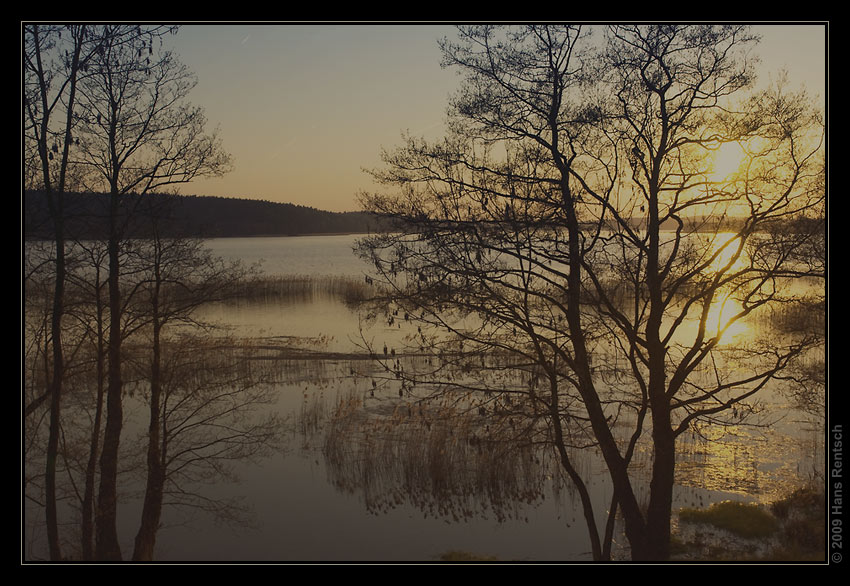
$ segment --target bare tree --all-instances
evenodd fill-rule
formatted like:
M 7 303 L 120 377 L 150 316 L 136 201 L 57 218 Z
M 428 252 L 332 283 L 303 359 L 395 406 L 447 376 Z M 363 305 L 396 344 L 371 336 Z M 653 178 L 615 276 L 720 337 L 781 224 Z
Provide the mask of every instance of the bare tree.
M 68 527 L 67 514 L 78 497 L 81 507 L 81 551 L 75 548 L 75 542 L 62 535 L 60 541 L 64 558 L 81 556 L 87 560 L 93 559 L 93 546 L 94 487 L 99 437 L 104 360 L 103 283 L 98 276 L 103 264 L 96 259 L 106 246 L 93 246 L 84 251 L 79 244 L 68 243 L 66 261 L 66 284 L 64 288 L 62 335 L 63 343 L 62 414 L 56 464 L 60 465 L 55 488 L 57 504 L 64 505 L 58 525 Z M 52 286 L 55 274 L 47 273 L 36 264 L 39 260 L 51 266 L 55 261 L 55 248 L 52 243 L 30 242 L 26 246 L 28 266 L 32 266 L 25 281 L 26 332 L 25 361 L 28 366 L 26 392 L 25 428 L 28 445 L 25 455 L 28 482 L 25 489 L 28 500 L 36 497 L 40 480 L 34 473 L 37 463 L 47 459 L 47 454 L 40 452 L 32 442 L 43 438 L 40 401 L 42 395 L 35 396 L 31 393 L 50 377 L 49 345 L 45 342 L 43 323 L 49 323 L 52 289 L 49 293 L 45 287 Z M 89 459 L 84 477 L 79 484 L 66 481 L 73 477 L 79 459 Z
M 64 209 L 64 195 L 67 181 L 77 83 L 80 73 L 92 56 L 93 47 L 86 39 L 87 29 L 85 25 L 63 26 L 44 26 L 33 24 L 24 27 L 24 113 L 25 175 L 30 185 L 39 185 L 45 192 L 52 224 L 55 248 L 55 273 L 50 336 L 52 371 L 49 387 L 42 397 L 50 399 L 50 433 L 48 439 L 45 492 L 47 524 L 51 559 L 61 559 L 56 512 L 56 457 L 58 452 L 62 383 L 64 372 L 64 362 L 62 338 L 66 271 Z
M 122 208 L 123 197 L 130 193 L 144 194 L 205 175 L 216 175 L 228 171 L 229 160 L 215 134 L 205 134 L 205 119 L 201 110 L 186 103 L 187 96 L 195 84 L 194 76 L 170 53 L 161 49 L 161 36 L 177 31 L 171 27 L 148 27 L 124 25 L 105 25 L 91 31 L 97 48 L 95 55 L 79 85 L 80 99 L 74 114 L 80 142 L 73 163 L 86 171 L 87 187 L 94 191 L 106 191 L 110 196 L 108 251 L 109 328 L 107 401 L 98 504 L 96 554 L 99 559 L 121 559 L 116 530 L 116 486 L 119 444 L 122 424 L 121 335 L 122 307 L 120 249 L 126 219 L 133 214 Z
M 137 561 L 149 561 L 153 559 L 156 536 L 159 526 L 168 472 L 170 437 L 164 427 L 169 421 L 164 412 L 163 406 L 168 395 L 164 380 L 162 350 L 166 340 L 165 329 L 172 325 L 197 325 L 193 311 L 203 304 L 214 301 L 232 293 L 234 284 L 246 278 L 247 272 L 241 265 L 214 258 L 200 240 L 176 236 L 164 237 L 163 231 L 174 232 L 175 228 L 169 216 L 172 198 L 160 198 L 145 201 L 138 213 L 149 219 L 151 236 L 133 253 L 144 268 L 145 277 L 136 283 L 135 301 L 126 312 L 139 314 L 135 320 L 150 331 L 149 418 L 147 448 L 147 478 L 140 527 L 136 537 L 133 559 Z M 211 424 L 224 424 L 212 419 Z
M 624 250 L 630 250 L 632 297 L 639 301 L 629 319 L 615 310 L 598 278 L 594 283 L 606 309 L 620 326 L 618 334 L 641 359 L 651 415 L 654 459 L 649 508 L 645 517 L 649 556 L 664 559 L 669 555 L 670 519 L 676 438 L 699 420 L 716 421 L 719 414 L 731 415 L 819 340 L 807 335 L 780 341 L 770 334 L 740 350 L 737 372 L 723 342 L 729 329 L 794 295 L 790 279 L 799 278 L 789 253 L 811 242 L 811 235 L 794 231 L 780 247 L 776 239 L 763 237 L 771 225 L 808 214 L 823 203 L 823 125 L 807 96 L 789 96 L 774 88 L 735 105 L 729 97 L 748 87 L 751 77 L 742 48 L 755 39 L 740 27 L 658 27 L 613 27 L 607 55 L 618 104 L 612 111 L 622 125 L 621 137 L 632 150 L 630 179 L 647 214 L 641 232 L 627 227 L 626 217 L 605 201 Z M 737 167 L 731 173 L 705 154 L 722 149 L 724 144 L 743 151 Z M 687 218 L 699 215 L 710 220 L 708 226 L 686 225 Z M 730 365 L 724 376 L 710 376 L 717 363 Z M 621 253 L 613 262 L 622 267 L 628 259 Z M 588 270 L 591 280 L 600 273 Z
M 676 438 L 699 423 L 710 424 L 744 411 L 748 401 L 819 340 L 802 334 L 782 343 L 773 335 L 740 349 L 723 343 L 730 328 L 793 296 L 791 282 L 809 271 L 791 261 L 812 235 L 785 233 L 785 240 L 767 237 L 771 225 L 808 214 L 823 202 L 822 127 L 805 100 L 770 91 L 750 98 L 738 111 L 730 99 L 747 88 L 752 78 L 745 51 L 756 39 L 742 26 L 666 26 L 610 27 L 606 44 L 585 44 L 580 27 L 460 27 L 459 42 L 443 42 L 445 61 L 465 73 L 465 83 L 452 105 L 452 134 L 434 145 L 410 137 L 404 147 L 385 155 L 386 166 L 374 176 L 399 191 L 363 195 L 364 208 L 397 222 L 398 231 L 364 240 L 360 252 L 372 261 L 395 303 L 418 325 L 420 345 L 441 347 L 445 362 L 525 370 L 535 382 L 523 388 L 494 385 L 483 377 L 447 388 L 501 392 L 497 401 L 545 427 L 567 473 L 579 489 L 595 559 L 609 557 L 614 510 L 621 511 L 633 559 L 668 559 Z M 585 445 L 599 448 L 610 474 L 615 493 L 604 537 L 600 537 L 583 480 L 570 459 L 571 449 Z M 639 503 L 636 478 L 629 467 L 639 440 L 650 436 L 653 458 L 648 508 Z M 722 177 L 712 161 L 722 144 L 740 145 L 739 169 Z M 434 372 L 404 373 L 424 381 Z M 511 356 L 488 365 L 481 357 Z
M 274 444 L 282 429 L 278 416 L 268 410 L 275 396 L 268 371 L 253 364 L 251 351 L 222 336 L 210 334 L 213 328 L 194 319 L 194 310 L 201 304 L 222 299 L 242 290 L 237 284 L 249 271 L 211 256 L 201 240 L 161 236 L 160 231 L 174 232 L 162 207 L 180 198 L 153 196 L 139 203 L 134 224 L 148 236 L 122 248 L 122 354 L 126 401 L 131 412 L 148 412 L 144 435 L 127 442 L 125 429 L 121 454 L 122 487 L 143 486 L 142 512 L 133 555 L 136 560 L 152 560 L 164 507 L 208 511 L 225 521 L 239 523 L 247 520 L 244 506 L 208 496 L 202 485 L 228 478 L 228 463 L 256 456 Z M 106 376 L 106 322 L 105 291 L 106 243 L 83 242 L 70 246 L 66 320 L 63 329 L 69 354 L 65 371 L 65 402 L 58 455 L 60 519 L 62 549 L 67 558 L 95 560 L 93 530 L 99 512 L 94 508 L 97 461 L 100 452 Z M 33 246 L 28 259 L 27 302 L 27 364 L 33 368 L 26 381 L 37 386 L 46 376 L 37 369 L 44 366 L 49 316 L 52 248 L 48 246 L 40 257 Z M 26 459 L 28 471 L 44 458 L 39 421 L 28 426 Z M 43 477 L 27 473 L 27 496 L 36 499 Z M 80 543 L 70 533 L 79 515 Z
M 162 506 L 212 514 L 218 521 L 236 525 L 250 524 L 250 510 L 237 498 L 225 498 L 207 495 L 201 487 L 235 479 L 233 464 L 248 462 L 268 454 L 271 448 L 280 449 L 279 440 L 284 429 L 282 420 L 275 408 L 277 388 L 271 383 L 274 375 L 256 362 L 250 352 L 243 352 L 238 345 L 225 340 L 199 336 L 192 338 L 173 337 L 165 343 L 169 358 L 162 371 L 169 376 L 162 386 L 161 419 L 161 434 Z M 137 539 L 139 557 L 143 554 L 145 545 Z
M 105 391 L 106 352 L 105 345 L 106 322 L 105 317 L 105 269 L 106 247 L 104 243 L 95 241 L 77 245 L 81 250 L 81 256 L 86 259 L 84 265 L 86 269 L 73 280 L 86 302 L 83 309 L 76 313 L 77 318 L 86 330 L 91 348 L 92 360 L 94 364 L 94 413 L 91 419 L 91 423 L 81 499 L 81 510 L 80 533 L 82 559 L 89 561 L 94 559 L 95 509 L 97 461 L 100 451 Z

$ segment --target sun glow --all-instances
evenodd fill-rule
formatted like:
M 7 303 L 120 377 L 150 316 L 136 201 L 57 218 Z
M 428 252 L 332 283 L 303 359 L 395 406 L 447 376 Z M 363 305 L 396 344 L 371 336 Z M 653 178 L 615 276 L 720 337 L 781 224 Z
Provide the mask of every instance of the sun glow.
M 720 182 L 731 181 L 739 175 L 742 167 L 746 158 L 746 154 L 741 145 L 737 142 L 722 143 L 709 157 L 710 163 L 708 174 L 709 179 L 713 182 Z

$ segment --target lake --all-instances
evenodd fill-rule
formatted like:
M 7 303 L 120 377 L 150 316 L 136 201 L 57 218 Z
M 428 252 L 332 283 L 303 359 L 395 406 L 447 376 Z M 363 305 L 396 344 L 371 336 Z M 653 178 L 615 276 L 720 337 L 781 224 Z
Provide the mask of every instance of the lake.
M 515 519 L 501 521 L 476 517 L 457 522 L 404 502 L 378 514 L 369 510 L 360 491 L 334 485 L 320 446 L 304 446 L 303 437 L 293 434 L 287 450 L 256 464 L 238 466 L 238 482 L 214 486 L 214 492 L 248 499 L 259 527 L 252 529 L 219 528 L 212 518 L 195 518 L 188 526 L 164 527 L 156 541 L 159 560 L 367 561 L 430 561 L 451 550 L 463 550 L 510 560 L 590 559 L 585 528 L 575 517 L 577 511 L 553 499 L 520 509 Z M 313 349 L 345 353 L 363 352 L 358 313 L 332 297 L 320 295 L 309 300 L 207 307 L 202 316 L 228 325 L 240 335 L 267 338 L 296 337 Z M 265 273 L 278 275 L 342 276 L 364 281 L 369 267 L 351 254 L 356 235 L 276 238 L 235 238 L 208 241 L 211 251 L 224 258 L 242 260 L 249 264 L 260 262 Z M 372 393 L 368 373 L 374 367 L 369 360 L 324 359 L 320 366 L 313 361 L 286 360 L 285 368 L 290 371 L 291 382 L 279 385 L 282 414 L 295 417 L 306 395 L 325 397 L 329 402 L 350 392 Z M 368 327 L 367 338 L 380 345 L 398 339 L 400 328 L 384 325 Z M 611 498 L 603 489 L 599 496 Z
M 535 452 L 493 453 L 458 433 L 462 426 L 480 424 L 465 417 L 442 429 L 410 388 L 399 385 L 366 348 L 403 366 L 430 360 L 428 355 L 395 355 L 415 327 L 403 317 L 365 320 L 361 310 L 334 292 L 328 283 L 348 282 L 366 285 L 370 267 L 352 254 L 357 235 L 215 239 L 206 243 L 215 255 L 259 266 L 272 277 L 305 277 L 315 285 L 310 294 L 207 305 L 196 316 L 222 326 L 210 336 L 233 335 L 251 345 L 267 349 L 268 355 L 256 365 L 272 374 L 270 410 L 282 418 L 283 443 L 273 452 L 233 464 L 232 475 L 197 484 L 197 492 L 212 501 L 239 503 L 240 508 L 227 509 L 228 518 L 183 507 L 165 507 L 156 545 L 156 559 L 163 561 L 368 562 L 433 561 L 454 550 L 511 561 L 591 561 L 590 544 L 578 497 L 548 455 Z M 763 393 L 774 423 L 767 429 L 735 429 L 713 442 L 687 435 L 680 439 L 674 509 L 727 500 L 770 501 L 821 472 L 824 459 L 822 421 L 792 408 L 786 398 L 767 389 Z M 586 478 L 600 527 L 613 494 L 605 467 L 595 451 L 575 455 L 577 465 Z M 131 551 L 141 509 L 139 500 L 129 497 L 119 507 L 120 536 L 125 553 Z M 144 436 L 144 403 L 136 397 L 125 408 L 127 433 Z M 634 467 L 648 469 L 652 454 L 640 445 Z M 627 542 L 620 536 L 614 557 L 628 559 Z M 393 433 L 377 434 L 378 425 L 395 420 Z M 130 479 L 124 486 L 129 496 L 138 488 Z
M 378 506 L 370 484 L 364 481 L 340 482 L 340 473 L 327 458 L 320 440 L 308 441 L 294 433 L 288 450 L 256 464 L 240 466 L 237 483 L 216 485 L 215 490 L 249 499 L 259 527 L 237 533 L 218 528 L 208 519 L 195 519 L 190 526 L 163 528 L 157 542 L 161 560 L 370 561 L 428 561 L 455 549 L 506 560 L 590 560 L 589 543 L 578 500 L 562 488 L 543 485 L 532 502 L 511 507 L 508 515 L 487 511 L 433 510 L 433 504 L 400 497 L 390 506 Z M 821 428 L 805 414 L 788 411 L 779 424 L 761 432 L 743 431 L 713 446 L 683 439 L 679 482 L 674 509 L 730 499 L 764 501 L 782 493 L 817 470 L 823 458 Z M 362 332 L 357 312 L 334 297 L 319 296 L 305 301 L 248 304 L 212 310 L 206 316 L 226 321 L 241 333 L 271 338 L 292 336 L 316 340 L 314 347 L 337 353 L 361 352 L 364 339 L 379 347 L 398 339 L 400 324 L 373 323 Z M 251 263 L 260 261 L 268 274 L 282 275 L 341 276 L 363 281 L 370 268 L 351 254 L 357 235 L 222 239 L 208 242 L 215 254 Z M 329 357 L 320 367 L 312 361 L 287 360 L 293 381 L 279 386 L 282 409 L 293 417 L 309 395 L 330 402 L 351 393 L 371 401 L 371 361 Z M 604 515 L 612 491 L 602 464 L 590 457 L 582 465 L 594 471 L 590 486 L 596 510 Z M 774 396 L 774 408 L 786 409 L 786 401 Z

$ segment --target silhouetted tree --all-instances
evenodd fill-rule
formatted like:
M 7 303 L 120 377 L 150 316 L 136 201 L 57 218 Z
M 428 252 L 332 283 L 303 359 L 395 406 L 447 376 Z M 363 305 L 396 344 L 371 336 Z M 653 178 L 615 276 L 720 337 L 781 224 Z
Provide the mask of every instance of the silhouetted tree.
M 213 257 L 198 239 L 159 238 L 155 229 L 150 237 L 122 247 L 122 354 L 126 399 L 134 411 L 148 410 L 148 424 L 142 437 L 122 440 L 121 463 L 123 483 L 133 486 L 137 477 L 143 487 L 142 514 L 133 555 L 136 560 L 151 560 L 164 506 L 210 511 L 221 520 L 237 523 L 246 521 L 239 503 L 207 497 L 201 485 L 227 479 L 227 462 L 249 459 L 274 444 L 283 427 L 275 414 L 268 412 L 276 394 L 263 367 L 251 367 L 252 353 L 196 319 L 194 310 L 203 303 L 219 301 L 243 290 L 237 283 L 251 271 Z M 107 324 L 105 286 L 107 254 L 104 242 L 83 242 L 70 245 L 66 320 L 63 329 L 69 353 L 65 371 L 65 393 L 59 461 L 58 501 L 63 505 L 59 526 L 65 526 L 61 541 L 66 557 L 93 560 L 93 529 L 98 514 L 94 502 L 105 399 Z M 52 247 L 32 243 L 28 248 L 26 337 L 27 397 L 44 381 L 49 329 Z M 42 478 L 31 472 L 33 463 L 42 461 L 40 410 L 34 407 L 26 434 L 27 496 L 36 502 Z M 169 221 L 162 209 L 162 197 L 141 202 L 136 212 L 136 225 L 152 224 L 156 229 Z M 79 512 L 80 546 L 71 533 Z
M 90 31 L 97 49 L 78 88 L 79 98 L 74 118 L 79 138 L 74 164 L 85 170 L 85 185 L 90 190 L 110 193 L 108 250 L 109 340 L 105 430 L 101 454 L 96 541 L 96 558 L 107 560 L 121 559 L 116 528 L 116 487 L 122 418 L 121 341 L 122 304 L 120 250 L 126 218 L 132 214 L 122 209 L 122 196 L 132 192 L 142 194 L 207 175 L 217 175 L 228 170 L 229 160 L 215 135 L 205 134 L 205 119 L 201 110 L 186 103 L 187 96 L 196 83 L 193 75 L 170 53 L 161 49 L 161 36 L 177 31 L 172 27 L 147 27 L 132 25 L 103 25 Z
M 217 521 L 237 525 L 250 524 L 249 511 L 237 500 L 208 495 L 201 487 L 235 480 L 232 463 L 244 463 L 269 453 L 272 448 L 278 449 L 283 426 L 275 408 L 277 388 L 271 383 L 271 373 L 256 365 L 250 352 L 245 352 L 230 340 L 202 334 L 170 336 L 162 338 L 159 388 L 155 388 L 152 380 L 147 395 L 152 425 L 154 415 L 158 416 L 157 436 L 149 431 L 145 444 L 147 455 L 147 472 L 142 522 L 136 536 L 133 558 L 137 560 L 153 560 L 156 534 L 159 529 L 160 514 L 167 507 L 189 511 L 203 511 L 213 515 Z M 153 392 L 158 392 L 158 411 L 154 410 Z M 159 444 L 153 448 L 151 441 L 156 438 Z
M 580 492 L 595 559 L 608 558 L 614 511 L 620 510 L 634 560 L 668 559 L 676 438 L 701 424 L 738 423 L 749 399 L 821 340 L 806 333 L 782 339 L 769 334 L 740 348 L 729 344 L 724 336 L 733 327 L 794 296 L 793 283 L 807 271 L 790 261 L 812 238 L 799 232 L 771 238 L 770 225 L 806 215 L 824 202 L 822 123 L 805 96 L 789 96 L 776 89 L 733 103 L 753 80 L 746 50 L 757 39 L 743 26 L 609 26 L 605 44 L 584 43 L 580 26 L 459 27 L 459 42 L 442 42 L 445 63 L 462 71 L 465 83 L 452 103 L 450 135 L 434 145 L 411 137 L 401 149 L 385 155 L 385 167 L 373 175 L 397 191 L 363 195 L 364 209 L 395 222 L 399 231 L 363 240 L 360 253 L 373 262 L 394 303 L 419 324 L 419 345 L 439 346 L 446 363 L 468 367 L 467 373 L 517 366 L 535 383 L 510 389 L 483 376 L 445 387 L 496 392 L 499 405 L 546 427 L 564 468 Z M 584 481 L 569 458 L 572 448 L 598 446 L 610 474 L 615 494 L 604 539 L 600 538 Z M 649 436 L 653 454 L 648 505 L 641 506 L 636 488 L 640 480 L 629 468 L 639 440 Z M 738 169 L 722 177 L 712 155 L 727 143 L 742 150 Z M 397 374 L 418 381 L 438 378 L 435 371 Z M 480 357 L 510 356 L 494 365 Z
M 89 561 L 94 559 L 95 508 L 97 462 L 100 451 L 105 391 L 106 356 L 105 281 L 105 268 L 106 248 L 105 243 L 98 241 L 77 243 L 85 268 L 74 280 L 77 287 L 83 292 L 82 296 L 87 302 L 77 319 L 85 327 L 90 346 L 94 364 L 94 401 L 86 462 L 84 471 L 83 492 L 81 499 L 81 551 L 83 560 Z
M 81 549 L 76 549 L 74 540 L 67 540 L 67 529 L 61 540 L 64 557 L 93 559 L 93 527 L 96 468 L 95 458 L 98 453 L 105 359 L 104 342 L 103 280 L 98 277 L 102 274 L 103 264 L 97 256 L 105 251 L 105 245 L 98 247 L 95 241 L 84 250 L 80 244 L 69 242 L 67 249 L 62 335 L 64 352 L 62 388 L 63 403 L 57 464 L 64 464 L 64 470 L 60 467 L 56 486 L 57 500 L 73 507 L 74 498 L 79 498 L 81 514 L 80 529 Z M 45 268 L 55 263 L 55 248 L 51 242 L 28 242 L 25 249 L 28 270 L 25 281 L 25 362 L 28 366 L 25 389 L 27 404 L 25 411 L 27 485 L 25 489 L 28 498 L 36 499 L 40 480 L 33 472 L 39 462 L 48 459 L 35 445 L 43 437 L 41 397 L 32 394 L 49 376 L 50 367 L 48 338 L 49 330 L 42 327 L 49 319 L 55 273 L 46 272 Z M 78 466 L 78 462 L 89 459 L 84 477 L 78 485 L 65 482 Z M 62 512 L 60 526 L 71 527 L 67 521 L 67 512 Z
M 173 236 L 165 237 L 162 233 L 174 233 L 177 228 L 169 225 L 173 221 L 169 214 L 173 200 L 145 201 L 137 212 L 150 219 L 150 235 L 133 253 L 136 263 L 140 264 L 143 277 L 137 284 L 136 302 L 128 309 L 128 313 L 138 313 L 134 320 L 148 325 L 144 328 L 150 331 L 149 416 L 147 448 L 147 478 L 140 527 L 135 540 L 133 559 L 137 561 L 153 560 L 156 535 L 159 527 L 170 454 L 164 453 L 169 446 L 169 430 L 162 427 L 170 421 L 163 409 L 166 394 L 162 354 L 164 329 L 171 324 L 195 325 L 194 311 L 200 306 L 232 294 L 234 285 L 246 277 L 247 272 L 238 265 L 214 258 L 200 240 Z
M 63 197 L 67 182 L 77 84 L 81 71 L 92 57 L 93 45 L 86 40 L 87 25 L 47 26 L 33 24 L 24 26 L 23 34 L 24 90 L 24 111 L 25 177 L 31 184 L 41 185 L 46 197 L 55 249 L 55 273 L 50 335 L 52 372 L 49 386 L 42 398 L 50 398 L 50 429 L 46 459 L 45 508 L 51 559 L 61 559 L 56 510 L 56 460 L 59 442 L 62 384 L 64 365 L 62 334 L 66 274 L 64 208 Z

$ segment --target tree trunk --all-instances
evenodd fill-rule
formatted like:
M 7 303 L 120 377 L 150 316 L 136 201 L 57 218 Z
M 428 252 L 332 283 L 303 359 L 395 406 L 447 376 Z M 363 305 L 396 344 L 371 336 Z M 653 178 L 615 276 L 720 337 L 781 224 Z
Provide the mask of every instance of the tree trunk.
M 553 373 L 550 377 L 550 412 L 555 438 L 555 442 L 562 466 L 570 477 L 580 496 L 585 520 L 590 538 L 593 561 L 602 561 L 610 558 L 604 558 L 590 496 L 582 478 L 571 464 L 564 441 L 563 432 L 558 405 L 558 395 L 557 382 Z
M 610 474 L 623 516 L 626 535 L 632 548 L 632 555 L 641 560 L 646 542 L 646 524 L 633 490 L 628 471 L 628 463 L 624 460 L 608 425 L 600 400 L 593 383 L 581 314 L 581 283 L 582 259 L 580 245 L 581 230 L 578 221 L 566 171 L 564 171 L 561 189 L 566 215 L 569 240 L 569 253 L 568 298 L 566 317 L 575 359 L 575 368 L 579 381 L 578 387 L 594 433 Z
M 119 279 L 119 244 L 117 231 L 118 193 L 113 189 L 111 200 L 111 225 L 108 245 L 109 265 L 108 287 L 110 322 L 109 326 L 107 402 L 105 431 L 100 463 L 101 470 L 96 521 L 96 559 L 108 561 L 121 560 L 121 552 L 117 531 L 117 477 L 120 439 L 123 414 L 122 397 L 121 360 L 121 299 Z
M 51 561 L 61 560 L 61 555 L 58 527 L 56 495 L 56 466 L 59 442 L 62 381 L 64 374 L 64 364 L 61 323 L 64 310 L 65 256 L 61 202 L 54 202 L 54 195 L 48 190 L 47 196 L 54 222 L 56 253 L 55 287 L 53 301 L 51 324 L 53 370 L 50 388 L 49 432 L 47 445 L 45 479 L 46 521 L 49 552 Z M 56 196 L 61 199 L 61 193 Z
M 616 496 L 616 492 L 614 492 L 611 502 L 606 523 L 603 542 L 602 556 L 602 560 L 609 561 L 611 560 L 611 551 L 616 521 L 616 517 L 618 508 L 618 501 Z
M 95 417 L 91 434 L 90 451 L 86 469 L 84 494 L 82 504 L 82 512 L 81 533 L 83 560 L 90 561 L 94 559 L 94 529 L 96 524 L 94 503 L 97 460 L 99 449 L 101 423 L 103 415 L 104 385 L 104 359 L 102 315 L 102 308 L 100 300 L 100 283 L 97 279 L 95 289 L 97 298 L 96 311 L 98 328 L 97 337 L 97 391 Z
M 646 559 L 653 561 L 666 561 L 669 557 L 671 512 L 675 465 L 675 439 L 670 422 L 670 406 L 666 394 L 665 350 L 659 339 L 655 328 L 648 337 L 648 348 L 650 368 L 649 393 L 652 421 L 653 457 L 652 475 L 650 485 L 650 500 L 647 513 Z M 656 320 L 650 317 L 649 323 L 653 324 Z
M 647 257 L 647 274 L 646 281 L 650 303 L 646 331 L 649 372 L 648 390 L 652 421 L 653 455 L 653 468 L 650 489 L 650 499 L 647 517 L 646 559 L 654 561 L 666 561 L 669 557 L 670 535 L 670 522 L 675 463 L 674 437 L 670 423 L 670 402 L 667 396 L 666 349 L 661 339 L 661 330 L 665 304 L 662 297 L 662 276 L 659 257 L 661 248 L 658 188 L 660 161 L 653 161 L 650 179 L 648 223 L 649 245 Z M 661 145 L 666 144 L 666 130 L 661 136 Z M 663 150 L 659 149 L 658 159 Z
M 158 279 L 153 302 L 153 353 L 151 369 L 151 387 L 149 433 L 147 455 L 147 480 L 140 527 L 136 536 L 133 561 L 153 561 L 155 543 L 161 515 L 165 477 L 165 472 L 160 445 L 161 431 L 160 423 L 161 419 L 160 407 L 162 391 L 161 382 L 161 355 L 160 338 L 161 326 L 158 309 Z
M 149 427 L 149 441 L 147 453 L 147 465 L 148 469 L 144 501 L 140 526 L 135 539 L 135 546 L 133 556 L 133 561 L 149 561 L 153 560 L 156 537 L 160 522 L 165 478 L 160 446 L 160 401 L 161 393 L 159 389 L 155 390 L 152 382 L 150 413 L 151 419 Z
M 647 520 L 647 539 L 650 558 L 656 561 L 665 561 L 669 559 L 670 551 L 672 494 L 674 482 L 675 458 L 675 440 L 669 426 L 669 416 L 667 425 L 656 432 L 657 426 L 664 426 L 664 417 L 658 417 L 653 429 L 654 457 L 649 506 Z
M 655 561 L 666 561 L 669 557 L 671 512 L 675 465 L 675 439 L 671 426 L 669 401 L 666 394 L 665 350 L 658 336 L 660 317 L 656 319 L 651 315 L 649 322 L 648 348 L 650 369 L 649 394 L 652 422 L 653 456 L 652 476 L 650 486 L 650 499 L 647 515 L 647 539 L 646 543 L 648 559 Z

